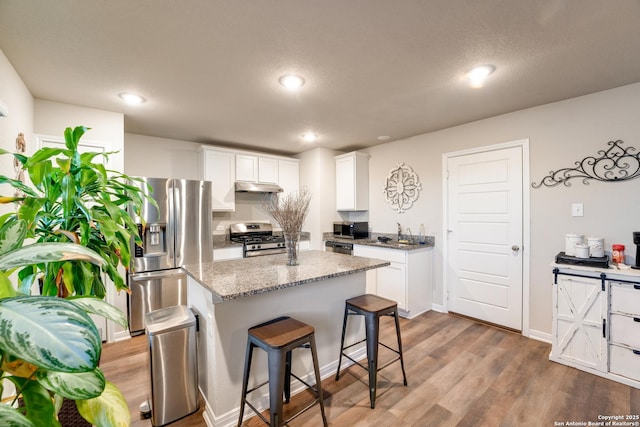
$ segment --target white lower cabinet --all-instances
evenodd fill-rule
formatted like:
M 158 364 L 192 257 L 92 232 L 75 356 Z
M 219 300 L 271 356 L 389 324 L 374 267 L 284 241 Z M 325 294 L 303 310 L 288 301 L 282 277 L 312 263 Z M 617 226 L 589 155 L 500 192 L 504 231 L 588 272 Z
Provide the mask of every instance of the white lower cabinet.
M 610 271 L 603 269 L 556 266 L 554 274 L 552 348 L 550 359 L 558 362 L 636 387 L 640 389 L 640 272 L 626 271 Z
M 566 276 L 558 274 L 556 279 L 554 297 L 554 311 L 552 356 L 558 361 L 564 361 L 573 366 L 578 365 L 606 372 L 607 362 L 607 341 L 605 336 L 606 326 L 607 304 L 606 289 L 602 290 L 602 281 L 598 279 L 572 276 Z
M 432 248 L 427 248 L 410 250 L 394 249 L 355 244 L 353 248 L 353 255 L 390 261 L 391 265 L 373 270 L 367 274 L 367 291 L 383 297 L 396 301 L 398 305 L 400 316 L 412 318 L 432 308 Z

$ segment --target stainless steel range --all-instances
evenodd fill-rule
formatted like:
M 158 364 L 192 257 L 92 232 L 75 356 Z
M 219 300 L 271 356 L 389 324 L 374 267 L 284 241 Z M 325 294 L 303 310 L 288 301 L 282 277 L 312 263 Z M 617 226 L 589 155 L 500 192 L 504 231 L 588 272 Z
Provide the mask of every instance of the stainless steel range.
M 249 257 L 284 253 L 286 252 L 285 241 L 284 237 L 273 235 L 273 226 L 269 223 L 237 223 L 230 225 L 230 240 L 239 243 L 243 243 L 244 247 L 243 251 L 244 257 Z

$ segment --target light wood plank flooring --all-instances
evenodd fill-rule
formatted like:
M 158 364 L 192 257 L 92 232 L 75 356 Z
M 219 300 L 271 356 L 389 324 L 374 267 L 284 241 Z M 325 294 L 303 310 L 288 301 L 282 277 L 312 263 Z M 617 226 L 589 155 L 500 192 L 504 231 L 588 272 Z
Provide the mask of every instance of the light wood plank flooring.
M 549 361 L 550 345 L 526 338 L 521 335 L 464 318 L 430 311 L 412 320 L 400 319 L 408 387 L 402 386 L 400 367 L 396 362 L 380 372 L 376 408 L 370 410 L 365 370 L 356 366 L 348 368 L 337 383 L 333 377 L 323 380 L 326 410 L 330 426 L 554 426 L 556 422 L 598 422 L 598 415 L 640 415 L 640 390 Z M 105 345 L 101 362 L 106 378 L 119 386 L 129 404 L 133 426 L 151 426 L 150 420 L 140 420 L 138 406 L 146 398 L 149 389 L 148 378 L 146 337 L 140 336 L 127 341 Z M 317 405 L 291 422 L 290 426 L 320 426 L 321 419 Z M 310 392 L 304 392 L 295 396 L 290 404 L 285 406 L 285 415 L 294 413 L 312 399 Z M 385 318 L 382 325 L 381 341 L 391 344 L 396 343 L 392 318 Z M 176 427 L 206 426 L 200 412 L 171 424 Z M 248 427 L 264 425 L 256 416 L 243 424 Z M 381 360 L 392 355 L 381 351 Z

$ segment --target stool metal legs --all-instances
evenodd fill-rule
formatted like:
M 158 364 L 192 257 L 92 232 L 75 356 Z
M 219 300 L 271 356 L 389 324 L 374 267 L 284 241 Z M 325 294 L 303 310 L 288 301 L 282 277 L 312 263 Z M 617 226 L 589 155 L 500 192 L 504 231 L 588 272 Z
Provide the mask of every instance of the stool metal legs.
M 377 372 L 390 364 L 398 360 L 400 361 L 403 377 L 403 385 L 408 386 L 404 365 L 398 312 L 397 308 L 385 310 L 382 312 L 377 312 L 362 310 L 357 307 L 346 304 L 345 308 L 341 341 L 341 345 L 336 376 L 336 382 L 340 377 L 341 360 L 343 356 L 349 359 L 356 364 L 362 367 L 368 371 L 370 403 L 371 408 L 375 408 L 375 404 L 377 388 Z M 345 348 L 345 339 L 347 320 L 349 315 L 363 315 L 365 322 L 365 339 L 349 345 Z M 384 344 L 379 342 L 379 320 L 380 316 L 393 316 L 395 322 L 398 350 L 396 350 Z M 366 341 L 367 365 L 366 367 L 346 354 L 344 354 L 344 350 Z M 393 360 L 382 367 L 378 368 L 378 353 L 379 345 L 383 345 L 390 350 L 398 354 L 398 358 Z

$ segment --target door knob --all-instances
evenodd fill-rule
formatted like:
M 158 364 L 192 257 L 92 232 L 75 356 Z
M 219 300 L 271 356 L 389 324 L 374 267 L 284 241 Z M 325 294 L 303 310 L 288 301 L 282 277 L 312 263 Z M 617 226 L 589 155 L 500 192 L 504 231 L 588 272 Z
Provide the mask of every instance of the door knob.
M 511 248 L 513 251 L 518 252 L 520 249 L 521 248 L 517 245 L 513 245 Z

